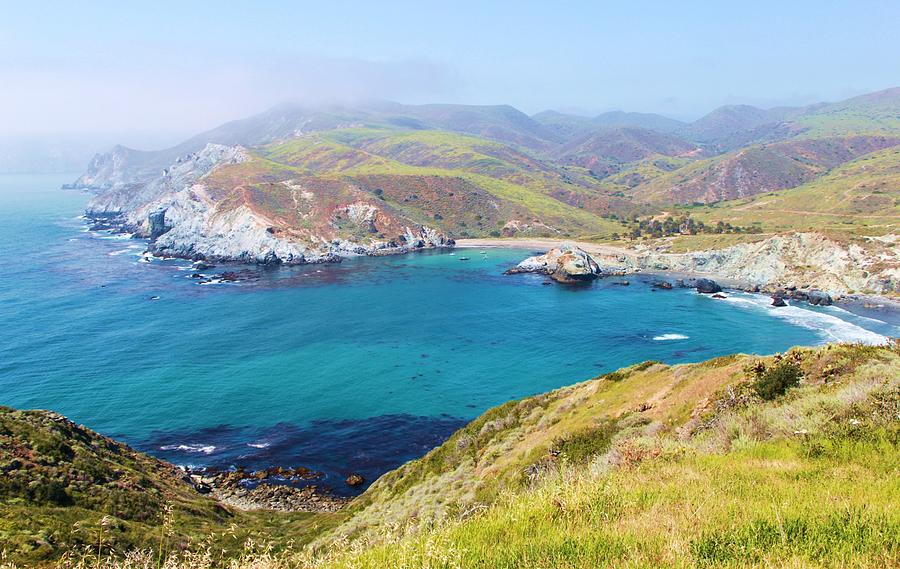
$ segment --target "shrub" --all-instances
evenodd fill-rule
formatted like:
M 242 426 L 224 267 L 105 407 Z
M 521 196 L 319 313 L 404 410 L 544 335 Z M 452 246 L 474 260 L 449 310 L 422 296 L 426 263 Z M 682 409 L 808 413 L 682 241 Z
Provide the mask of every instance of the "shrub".
M 617 431 L 617 425 L 615 421 L 609 420 L 603 420 L 595 425 L 561 440 L 555 442 L 552 449 L 553 453 L 560 455 L 573 464 L 583 464 L 593 457 L 603 453 L 610 447 L 613 437 Z
M 799 384 L 802 374 L 800 367 L 795 363 L 787 361 L 783 361 L 762 373 L 757 379 L 754 385 L 754 390 L 757 395 L 765 400 L 772 400 L 779 396 L 783 395 L 789 388 L 795 387 Z

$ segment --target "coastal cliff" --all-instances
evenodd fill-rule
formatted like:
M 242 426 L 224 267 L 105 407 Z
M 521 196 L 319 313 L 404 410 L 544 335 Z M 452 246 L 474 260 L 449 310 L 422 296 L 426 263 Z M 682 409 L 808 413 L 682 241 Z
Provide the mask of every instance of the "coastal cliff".
M 897 236 L 890 235 L 879 238 L 860 238 L 850 242 L 833 239 L 820 233 L 807 232 L 776 235 L 760 241 L 740 244 L 722 249 L 682 253 L 671 253 L 639 248 L 627 262 L 633 267 L 648 271 L 663 271 L 704 275 L 746 286 L 758 286 L 767 291 L 774 291 L 785 288 L 817 288 L 838 295 L 853 293 L 900 294 L 900 249 L 897 244 Z
M 88 203 L 86 214 L 98 227 L 124 231 L 151 240 L 150 251 L 155 255 L 196 260 L 227 261 L 267 264 L 300 264 L 341 261 L 342 256 L 401 253 L 423 248 L 452 246 L 454 241 L 433 228 L 418 224 L 361 190 L 352 187 L 340 188 L 340 194 L 310 191 L 301 177 L 291 178 L 289 169 L 276 175 L 263 167 L 259 158 L 243 147 L 207 144 L 202 150 L 179 157 L 156 177 L 128 182 L 115 152 L 77 182 L 104 189 Z

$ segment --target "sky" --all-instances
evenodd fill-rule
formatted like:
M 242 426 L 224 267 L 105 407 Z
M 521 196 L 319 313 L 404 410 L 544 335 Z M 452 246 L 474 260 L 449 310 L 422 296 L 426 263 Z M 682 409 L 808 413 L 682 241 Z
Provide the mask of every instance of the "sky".
M 764 107 L 832 101 L 900 84 L 900 3 L 894 0 L 741 2 L 690 1 L 569 2 L 367 1 L 241 1 L 65 2 L 0 0 L 0 138 L 64 133 L 119 137 L 135 146 L 159 146 L 284 102 L 344 102 L 372 98 L 412 103 L 435 102 L 513 105 L 530 114 L 549 108 L 590 114 L 610 110 L 654 112 L 691 120 L 723 104 L 746 103 Z

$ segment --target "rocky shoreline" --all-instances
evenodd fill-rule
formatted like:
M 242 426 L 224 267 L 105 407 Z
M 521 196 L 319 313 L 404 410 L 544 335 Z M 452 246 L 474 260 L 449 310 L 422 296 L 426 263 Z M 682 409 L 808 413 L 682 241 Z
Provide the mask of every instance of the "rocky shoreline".
M 564 243 L 543 254 L 526 258 L 514 267 L 504 272 L 505 276 L 527 273 L 544 275 L 559 283 L 567 285 L 586 283 L 599 278 L 643 273 L 639 268 L 630 268 L 619 266 L 603 266 L 584 250 L 572 243 Z M 745 292 L 769 294 L 772 299 L 772 306 L 777 307 L 787 306 L 786 300 L 806 303 L 816 306 L 831 306 L 836 300 L 827 292 L 810 286 L 762 287 L 757 284 L 730 282 L 722 284 L 708 277 L 689 273 L 669 273 L 661 272 L 653 273 L 649 271 L 643 274 L 655 274 L 661 277 L 652 283 L 654 290 L 671 290 L 675 288 L 691 288 L 702 294 L 708 294 L 715 298 L 725 298 L 723 292 L 725 287 Z M 629 281 L 620 281 L 613 284 L 627 285 Z
M 316 482 L 323 478 L 321 473 L 303 467 L 293 468 L 271 467 L 260 471 L 247 471 L 241 468 L 230 470 L 200 469 L 196 470 L 184 469 L 183 480 L 192 485 L 198 493 L 209 496 L 222 503 L 243 510 L 271 510 L 287 512 L 335 512 L 346 506 L 352 498 L 337 495 L 329 488 Z M 348 486 L 357 487 L 365 482 L 361 476 L 352 473 L 345 482 Z
M 758 242 L 741 244 L 726 248 L 686 253 L 669 253 L 662 247 L 638 247 L 632 249 L 610 245 L 575 242 L 567 244 L 557 240 L 520 240 L 482 239 L 459 240 L 459 247 L 505 247 L 533 249 L 574 246 L 591 255 L 603 268 L 604 273 L 627 274 L 640 273 L 691 278 L 710 278 L 736 289 L 775 294 L 783 291 L 818 290 L 826 292 L 835 300 L 845 297 L 859 296 L 890 300 L 887 296 L 900 294 L 900 250 L 892 236 L 865 239 L 857 243 L 840 243 L 819 233 L 790 233 L 776 235 Z
M 149 215 L 147 226 L 133 223 L 126 215 L 120 212 L 95 211 L 87 209 L 84 216 L 91 231 L 104 231 L 149 240 L 147 252 L 154 257 L 180 259 L 198 262 L 267 265 L 295 265 L 339 263 L 348 257 L 361 256 L 382 256 L 399 255 L 429 249 L 453 248 L 456 241 L 424 226 L 415 231 L 406 227 L 406 232 L 397 239 L 365 246 L 345 240 L 323 242 L 315 249 L 296 244 L 288 244 L 282 247 L 278 239 L 270 239 L 276 232 L 271 232 L 264 240 L 271 243 L 257 243 L 237 252 L 228 253 L 214 242 L 208 243 L 198 236 L 196 240 L 172 241 L 165 238 L 171 230 L 165 224 L 165 211 Z

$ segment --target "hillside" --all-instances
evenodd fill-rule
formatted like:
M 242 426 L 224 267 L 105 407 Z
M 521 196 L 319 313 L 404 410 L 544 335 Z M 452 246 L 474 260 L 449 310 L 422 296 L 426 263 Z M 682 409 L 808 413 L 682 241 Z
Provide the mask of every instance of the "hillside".
M 187 493 L 162 465 L 45 412 L 3 411 L 3 447 L 46 467 L 26 468 L 3 457 L 9 480 L 29 481 L 44 472 L 65 472 L 70 480 L 79 464 L 91 465 L 93 478 L 146 476 L 142 485 L 118 485 L 118 503 L 145 504 L 147 528 L 158 527 L 163 515 L 157 500 L 139 498 L 157 490 L 176 503 L 177 521 L 167 532 L 173 543 L 217 528 L 222 516 L 241 532 L 268 529 L 271 549 L 256 546 L 238 553 L 226 546 L 225 558 L 237 555 L 236 567 L 443 567 L 748 566 L 889 566 L 899 561 L 900 518 L 894 506 L 900 494 L 897 472 L 900 401 L 900 353 L 897 348 L 839 345 L 791 351 L 779 357 L 728 356 L 697 364 L 670 366 L 650 361 L 559 390 L 502 405 L 485 413 L 429 454 L 381 477 L 341 515 L 254 515 L 222 509 L 200 495 Z M 42 494 L 23 495 L 8 483 L 1 487 L 5 542 L 17 544 L 12 560 L 39 559 L 32 532 L 42 531 L 52 545 L 43 555 L 58 555 L 67 521 L 109 510 L 84 500 L 71 483 L 60 496 L 72 495 L 75 502 L 49 506 Z M 109 560 L 133 529 L 145 527 L 115 518 L 98 546 L 96 528 L 82 539 Z M 184 554 L 169 548 L 171 566 L 215 567 L 223 557 L 203 560 L 190 545 Z M 154 552 L 136 553 L 131 566 L 158 562 Z M 9 522 L 39 516 L 35 529 Z M 86 564 L 94 564 L 95 552 L 80 553 Z M 313 550 L 299 546 L 318 535 Z M 17 486 L 44 489 L 45 482 Z
M 763 139 L 776 137 L 775 133 L 779 130 L 777 125 L 794 116 L 802 114 L 805 109 L 792 107 L 778 107 L 770 109 L 762 109 L 747 105 L 727 105 L 714 110 L 679 130 L 678 133 L 687 139 L 722 150 L 728 150 Z
M 809 111 L 788 121 L 793 130 L 799 131 L 800 136 L 813 138 L 852 134 L 888 136 L 900 136 L 900 86 L 877 92 L 863 95 L 833 104 L 817 105 Z
M 685 123 L 659 114 L 616 111 L 607 112 L 591 117 L 562 113 L 555 111 L 549 110 L 534 114 L 531 118 L 543 125 L 561 140 L 570 140 L 593 131 L 623 128 L 639 128 L 664 133 L 674 132 L 684 127 Z
M 636 128 L 619 128 L 619 129 L 599 131 L 574 140 L 558 150 L 556 157 L 561 163 L 578 166 L 589 169 L 597 175 L 616 173 L 622 169 L 622 164 L 636 162 L 658 155 L 674 157 L 690 157 L 700 155 L 703 151 L 695 145 L 674 135 L 661 133 L 646 129 Z
M 617 226 L 601 216 L 623 200 L 598 192 L 586 171 L 565 168 L 488 139 L 444 131 L 362 127 L 310 133 L 250 149 L 212 145 L 177 160 L 158 177 L 143 183 L 122 184 L 100 193 L 88 206 L 89 215 L 154 240 L 154 253 L 195 259 L 252 261 L 266 263 L 299 263 L 338 260 L 338 255 L 401 252 L 425 246 L 440 246 L 452 243 L 448 236 L 611 234 Z
M 128 551 L 151 548 L 158 552 L 173 552 L 196 546 L 203 540 L 216 548 L 216 557 L 239 554 L 247 539 L 303 540 L 315 523 L 331 523 L 335 515 L 267 512 L 263 515 L 226 507 L 199 493 L 184 478 L 184 473 L 173 466 L 140 453 L 49 411 L 20 411 L 0 406 L 0 535 L 0 559 L 29 566 L 57 559 L 64 553 L 78 555 L 87 550 L 100 548 L 108 554 L 124 555 Z
M 686 204 L 699 202 L 706 203 L 749 197 L 758 194 L 796 187 L 808 182 L 825 173 L 830 169 L 863 155 L 899 144 L 900 138 L 877 136 L 851 136 L 846 137 L 815 139 L 803 139 L 753 146 L 712 158 L 695 162 L 651 181 L 634 189 L 633 195 L 636 200 L 648 202 Z
M 739 225 L 755 223 L 767 231 L 806 230 L 812 228 L 833 232 L 872 235 L 882 235 L 900 232 L 900 147 L 896 146 L 861 156 L 834 169 L 822 176 L 795 188 L 757 195 L 747 199 L 721 202 L 712 206 L 687 208 L 691 215 L 708 223 L 723 221 Z

